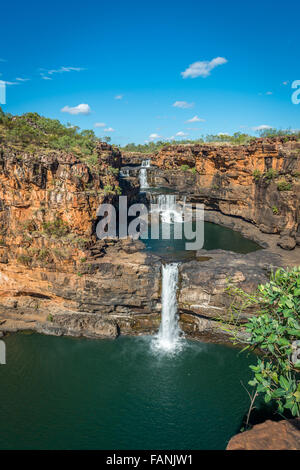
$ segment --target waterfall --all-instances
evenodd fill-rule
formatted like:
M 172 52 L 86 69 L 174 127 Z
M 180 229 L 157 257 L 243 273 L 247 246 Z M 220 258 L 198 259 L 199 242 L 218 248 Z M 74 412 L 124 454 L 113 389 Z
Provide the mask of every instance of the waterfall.
M 180 329 L 178 324 L 177 303 L 178 273 L 178 263 L 172 263 L 170 264 L 162 265 L 162 307 L 161 322 L 158 334 L 154 340 L 154 345 L 156 349 L 173 352 L 179 348 L 180 338 Z
M 148 169 L 151 165 L 151 160 L 149 159 L 145 160 L 142 160 L 141 167 L 139 173 L 139 178 L 140 186 L 142 189 L 150 187 L 149 186 L 147 179 L 147 167 Z
M 176 195 L 164 194 L 157 196 L 157 203 L 158 207 L 156 210 L 161 214 L 161 218 L 162 222 L 166 223 L 179 222 L 183 222 L 182 211 L 177 207 L 176 200 Z
M 139 172 L 139 177 L 140 187 L 143 188 L 148 188 L 149 186 L 147 180 L 147 169 L 143 167 L 142 167 Z
M 120 171 L 120 176 L 123 177 L 128 177 L 130 176 L 129 169 L 122 168 Z

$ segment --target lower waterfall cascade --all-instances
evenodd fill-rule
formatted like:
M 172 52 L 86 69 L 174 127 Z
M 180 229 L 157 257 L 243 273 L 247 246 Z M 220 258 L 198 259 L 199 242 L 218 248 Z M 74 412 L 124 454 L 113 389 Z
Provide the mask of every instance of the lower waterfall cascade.
M 180 349 L 180 335 L 181 331 L 178 323 L 177 302 L 178 276 L 178 271 L 179 263 L 171 263 L 169 264 L 162 265 L 162 303 L 161 322 L 158 334 L 154 339 L 154 343 L 155 349 L 170 352 L 174 352 Z

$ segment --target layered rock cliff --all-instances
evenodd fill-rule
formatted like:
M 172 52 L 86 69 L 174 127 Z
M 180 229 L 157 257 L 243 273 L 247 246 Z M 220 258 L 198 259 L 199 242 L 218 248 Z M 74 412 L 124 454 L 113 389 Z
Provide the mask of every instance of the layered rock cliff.
M 161 299 L 161 259 L 144 251 L 142 242 L 116 239 L 97 241 L 95 234 L 98 205 L 106 201 L 116 205 L 119 194 L 126 194 L 132 199 L 137 199 L 139 188 L 137 178 L 119 178 L 118 171 L 123 162 L 119 150 L 107 144 L 98 142 L 94 158 L 87 163 L 73 154 L 45 150 L 35 155 L 13 149 L 3 144 L 0 150 L 0 331 L 14 331 L 18 329 L 33 329 L 51 334 L 84 335 L 94 337 L 114 337 L 120 334 L 141 334 L 156 332 L 160 323 Z M 165 148 L 151 160 L 156 165 L 148 170 L 150 181 L 171 186 L 188 196 L 188 200 L 205 202 L 210 214 L 214 212 L 239 221 L 246 220 L 252 222 L 245 225 L 274 233 L 288 230 L 287 243 L 295 242 L 299 218 L 298 143 L 293 141 L 260 141 L 247 147 L 187 146 Z M 182 330 L 191 337 L 226 341 L 229 333 L 220 329 L 218 321 L 229 322 L 227 311 L 230 301 L 226 293 L 227 279 L 250 292 L 258 283 L 266 281 L 269 267 L 288 264 L 278 254 L 265 250 L 263 256 L 255 253 L 244 256 L 221 251 L 197 254 L 196 260 L 181 264 L 178 302 Z M 277 189 L 283 177 L 290 186 L 283 191 Z M 270 206 L 276 202 L 278 214 Z M 274 168 L 278 173 L 267 172 Z
M 296 246 L 296 242 L 300 245 L 300 208 L 299 204 L 300 196 L 300 143 L 292 137 L 288 138 L 256 139 L 248 145 L 213 145 L 209 144 L 168 146 L 164 147 L 157 155 L 152 157 L 152 162 L 159 170 L 154 169 L 148 173 L 150 183 L 159 186 L 169 186 L 186 195 L 188 201 L 204 203 L 206 210 L 216 210 L 226 215 L 241 218 L 255 225 L 264 233 L 281 234 L 280 244 L 283 248 L 292 249 Z

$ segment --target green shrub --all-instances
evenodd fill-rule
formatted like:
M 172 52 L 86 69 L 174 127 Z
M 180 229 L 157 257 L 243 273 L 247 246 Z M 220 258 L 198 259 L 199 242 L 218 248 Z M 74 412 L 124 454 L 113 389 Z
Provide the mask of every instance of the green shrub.
M 291 190 L 292 186 L 292 185 L 285 180 L 281 180 L 283 181 L 278 182 L 277 187 L 278 191 L 287 191 Z
M 47 319 L 48 322 L 53 322 L 53 315 L 52 314 L 48 314 Z
M 255 388 L 253 398 L 262 395 L 266 403 L 272 402 L 276 404 L 279 414 L 289 410 L 293 416 L 300 416 L 300 362 L 299 358 L 300 338 L 300 266 L 285 270 L 281 268 L 271 275 L 270 282 L 259 286 L 255 294 L 249 295 L 240 289 L 236 289 L 239 297 L 245 299 L 243 306 L 254 308 L 257 316 L 251 316 L 245 328 L 249 336 L 247 341 L 248 345 L 244 349 L 260 351 L 261 355 L 257 359 L 256 365 L 250 365 L 254 377 L 248 384 Z M 237 335 L 233 338 L 237 341 Z
M 264 177 L 269 180 L 271 180 L 277 177 L 278 176 L 278 172 L 275 169 L 271 168 L 269 169 L 264 173 Z
M 196 167 L 192 167 L 194 168 L 191 168 L 191 172 L 194 174 L 197 174 L 197 170 Z
M 188 165 L 184 164 L 183 166 L 182 164 L 180 168 L 182 171 L 186 171 L 190 169 L 190 167 Z
M 108 172 L 113 175 L 117 176 L 119 173 L 119 169 L 117 168 L 115 168 L 111 166 L 108 167 Z
M 66 236 L 69 232 L 69 228 L 67 224 L 61 219 L 57 217 L 54 221 L 48 222 L 44 222 L 42 226 L 43 227 L 43 231 L 49 236 L 54 236 L 52 237 L 60 238 Z
M 253 172 L 253 177 L 255 181 L 257 181 L 261 178 L 262 174 L 260 170 L 256 169 Z
M 278 206 L 273 206 L 272 208 L 273 214 L 277 215 L 279 212 L 278 208 L 276 207 Z
M 25 265 L 23 266 L 27 266 L 31 265 L 32 261 L 32 257 L 28 255 L 19 255 L 17 259 L 17 260 L 19 263 Z

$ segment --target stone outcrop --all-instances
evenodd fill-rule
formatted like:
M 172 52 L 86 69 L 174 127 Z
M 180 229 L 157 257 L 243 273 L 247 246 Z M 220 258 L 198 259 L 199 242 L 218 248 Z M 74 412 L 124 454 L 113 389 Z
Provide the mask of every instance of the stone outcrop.
M 119 150 L 105 143 L 98 143 L 94 157 L 87 163 L 72 154 L 44 151 L 38 156 L 21 153 L 3 145 L 0 152 L 0 331 L 15 331 L 19 329 L 33 329 L 51 334 L 83 335 L 93 337 L 114 337 L 119 334 L 140 334 L 156 332 L 160 323 L 161 302 L 161 259 L 145 252 L 143 242 L 114 239 L 97 241 L 95 234 L 97 208 L 103 202 L 117 203 L 118 196 L 121 192 L 133 200 L 137 200 L 139 187 L 136 178 L 119 178 L 118 171 L 123 164 Z M 245 225 L 252 227 L 264 237 L 277 237 L 276 242 L 290 244 L 290 231 L 279 240 L 280 234 L 269 235 L 243 220 L 254 219 L 255 209 L 251 206 L 257 185 L 248 170 L 243 152 L 253 153 L 266 164 L 265 152 L 258 155 L 258 148 L 267 145 L 278 147 L 288 145 L 292 155 L 296 142 L 259 143 L 255 147 L 243 148 L 241 158 L 237 148 L 217 148 L 206 156 L 200 155 L 202 147 L 209 151 L 209 146 L 185 147 L 178 153 L 178 147 L 174 149 L 174 163 L 168 149 L 164 149 L 154 160 L 156 166 L 146 169 L 150 178 L 166 178 L 169 185 L 174 184 L 179 191 L 188 192 L 190 200 L 205 201 L 214 222 L 229 224 L 234 220 Z M 181 264 L 178 298 L 181 328 L 189 337 L 227 342 L 230 328 L 220 328 L 221 323 L 230 324 L 230 319 L 226 313 L 230 300 L 226 291 L 228 278 L 237 286 L 249 291 L 267 279 L 269 266 L 285 266 L 285 258 L 268 249 L 263 254 L 239 255 L 221 251 L 199 252 L 195 260 Z M 293 201 L 288 197 L 286 203 L 287 210 L 282 216 L 288 228 L 296 227 L 298 199 Z M 217 167 L 223 174 L 223 180 L 227 182 L 222 193 L 215 195 L 211 186 L 204 186 L 204 182 L 216 178 Z M 183 163 L 199 167 L 203 164 L 208 177 L 201 180 L 201 173 L 185 172 L 183 177 L 179 165 Z M 298 157 L 288 162 L 284 153 L 281 165 L 291 173 L 298 164 Z M 296 175 L 292 182 L 293 191 L 283 191 L 279 193 L 296 194 Z M 261 245 L 268 247 L 270 243 L 261 241 L 256 232 L 257 239 Z M 233 224 L 232 228 L 243 231 L 243 226 Z M 239 324 L 243 325 L 244 319 L 238 318 Z M 298 227 L 295 240 L 300 237 Z M 229 158 L 233 158 L 233 171 Z M 273 156 L 278 164 L 279 157 Z
M 122 152 L 122 165 L 125 166 L 139 166 L 141 165 L 143 160 L 151 159 L 154 155 L 149 153 L 135 152 Z
M 227 290 L 238 287 L 249 293 L 254 292 L 258 284 L 266 282 L 270 273 L 270 269 L 280 267 L 282 263 L 281 256 L 265 250 L 263 258 L 260 251 L 243 255 L 221 250 L 199 250 L 196 260 L 184 263 L 180 267 L 180 287 L 178 302 L 182 330 L 192 337 L 205 340 L 207 338 L 217 341 L 227 341 L 233 328 L 239 327 L 241 341 L 245 338 L 242 327 L 252 313 L 248 310 L 237 315 L 234 310 L 230 309 L 231 304 L 241 300 Z
M 294 419 L 290 420 L 285 420 L 278 422 L 268 420 L 261 424 L 255 425 L 251 430 L 235 435 L 229 442 L 226 450 L 300 450 L 300 419 Z
M 204 203 L 206 210 L 217 210 L 223 214 L 241 218 L 257 226 L 263 233 L 280 234 L 279 245 L 285 249 L 293 249 L 299 241 L 299 235 L 300 209 L 299 205 L 300 195 L 300 143 L 292 138 L 256 139 L 251 144 L 238 146 L 228 145 L 209 145 L 211 144 L 166 146 L 152 159 L 152 163 L 159 169 L 148 173 L 148 179 L 150 183 L 159 186 L 168 186 L 174 188 L 180 193 L 187 195 L 187 201 Z

